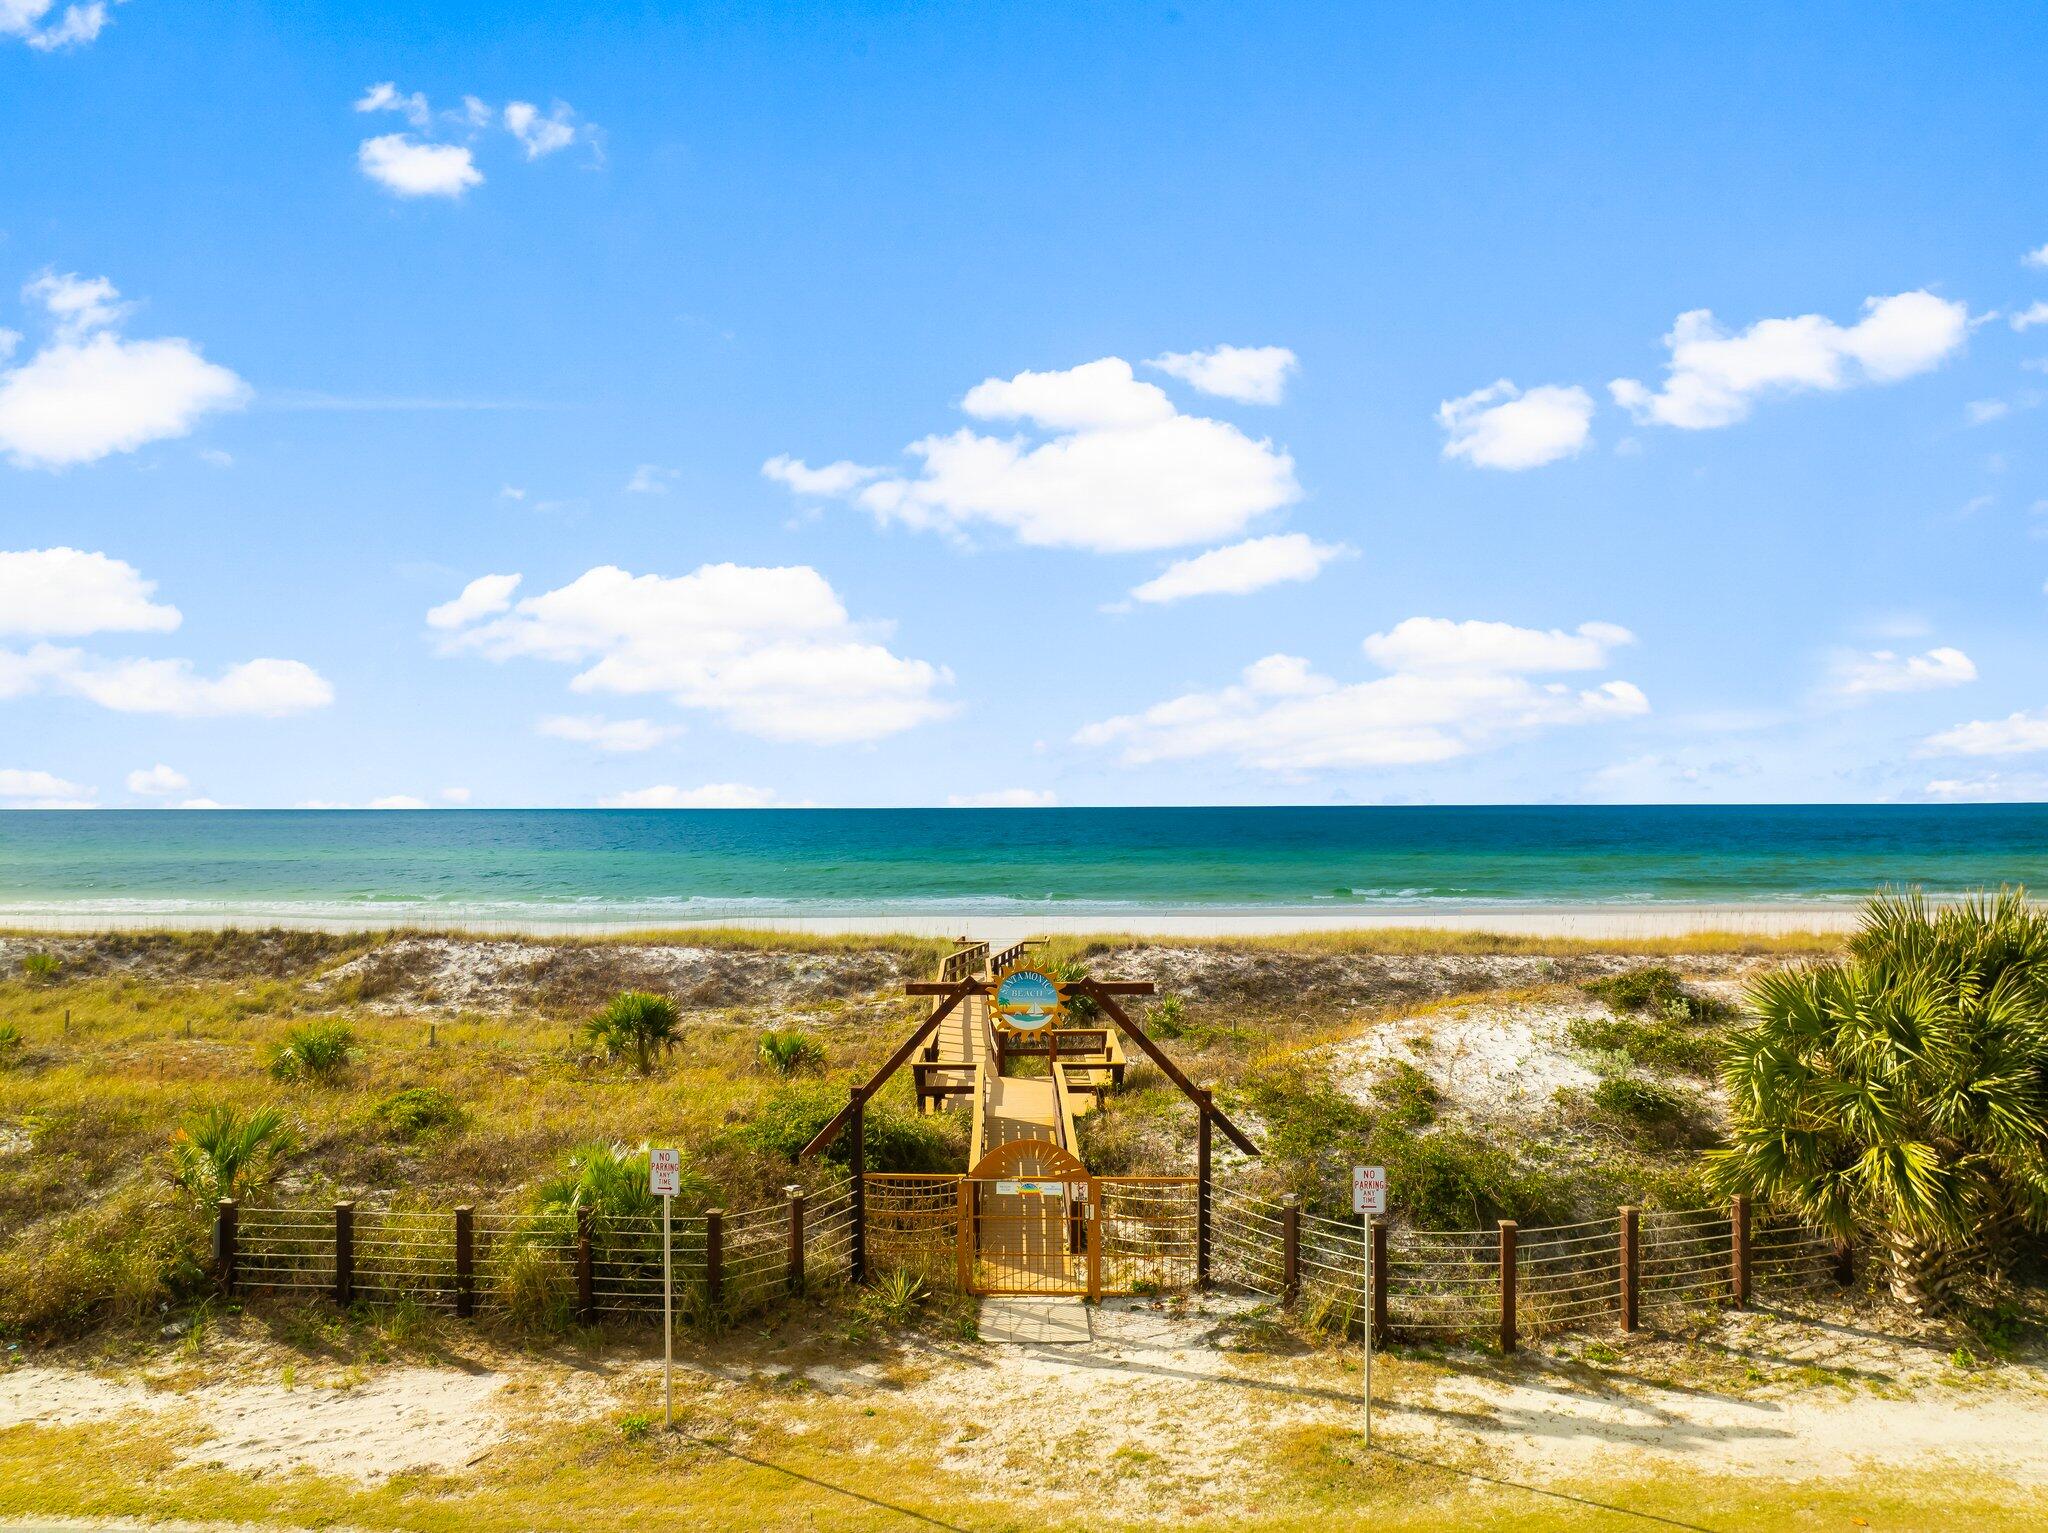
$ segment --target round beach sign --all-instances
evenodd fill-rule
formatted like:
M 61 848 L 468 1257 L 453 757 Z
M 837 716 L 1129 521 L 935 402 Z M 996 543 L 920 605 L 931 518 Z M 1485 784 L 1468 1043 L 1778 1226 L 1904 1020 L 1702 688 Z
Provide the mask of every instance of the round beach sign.
M 1060 987 L 1051 975 L 1037 969 L 1014 969 L 1003 975 L 996 985 L 995 1008 L 1000 1025 L 1012 1031 L 1035 1032 L 1057 1023 L 1064 1009 Z

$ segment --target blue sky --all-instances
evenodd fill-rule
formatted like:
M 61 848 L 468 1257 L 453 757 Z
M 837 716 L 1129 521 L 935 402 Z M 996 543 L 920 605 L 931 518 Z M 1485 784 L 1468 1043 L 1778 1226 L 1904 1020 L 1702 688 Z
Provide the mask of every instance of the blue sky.
M 195 6 L 0 4 L 0 804 L 672 803 L 1774 801 L 2048 797 L 2048 497 L 2039 406 L 2048 396 L 2048 18 L 2037 8 L 1781 7 L 1685 16 L 1629 7 L 896 6 L 774 7 Z

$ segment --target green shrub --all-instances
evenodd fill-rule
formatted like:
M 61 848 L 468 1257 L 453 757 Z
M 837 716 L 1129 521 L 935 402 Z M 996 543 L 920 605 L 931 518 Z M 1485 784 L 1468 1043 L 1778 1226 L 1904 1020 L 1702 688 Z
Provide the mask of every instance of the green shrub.
M 45 952 L 34 952 L 24 956 L 20 962 L 21 971 L 29 981 L 37 983 L 52 983 L 61 973 L 61 963 L 55 955 Z
M 341 1023 L 323 1022 L 303 1025 L 288 1030 L 284 1044 L 274 1051 L 268 1065 L 273 1078 L 288 1082 L 331 1082 L 346 1070 L 354 1050 L 354 1034 Z
M 268 1184 L 295 1146 L 297 1137 L 280 1110 L 270 1106 L 246 1113 L 225 1104 L 190 1116 L 172 1138 L 171 1165 L 173 1179 L 205 1208 L 225 1198 L 243 1199 Z
M 139 1177 L 83 1208 L 47 1221 L 30 1233 L 0 1244 L 0 1335 L 52 1341 L 75 1337 L 107 1322 L 157 1321 L 167 1308 L 198 1296 L 208 1288 L 206 1219 L 160 1180 Z
M 1066 1014 L 1070 1024 L 1085 1026 L 1093 1022 L 1101 1013 L 1100 1005 L 1090 996 L 1073 995 L 1066 998 Z M 1063 988 L 1091 976 L 1086 964 L 1078 959 L 1069 959 L 1051 964 L 1047 970 Z
M 826 1056 L 821 1045 L 801 1032 L 794 1030 L 771 1030 L 764 1033 L 758 1042 L 757 1054 L 762 1063 L 779 1075 L 788 1078 L 808 1069 L 823 1069 Z
M 1608 1112 L 1646 1125 L 1661 1126 L 1676 1123 L 1687 1115 L 1690 1105 L 1686 1098 L 1669 1088 L 1627 1076 L 1614 1076 L 1600 1082 L 1590 1094 L 1594 1105 Z
M 1426 1073 L 1407 1061 L 1394 1061 L 1382 1071 L 1375 1082 L 1374 1095 L 1384 1111 L 1383 1122 L 1391 1127 L 1413 1129 L 1428 1126 L 1436 1121 L 1441 1103 L 1440 1093 Z
M 1671 1022 L 1708 1021 L 1726 1015 L 1729 1009 L 1725 1004 L 1690 991 L 1672 970 L 1659 964 L 1626 971 L 1583 984 L 1580 989 L 1621 1011 L 1650 1013 Z
M 899 1327 L 909 1322 L 929 1297 L 929 1289 L 922 1276 L 907 1268 L 895 1268 L 882 1273 L 875 1282 L 863 1290 L 856 1302 L 856 1312 L 860 1318 L 879 1325 Z
M 0 1023 L 0 1062 L 20 1051 L 24 1043 L 24 1039 L 19 1027 L 12 1023 Z
M 655 1051 L 672 1051 L 680 1037 L 680 1014 L 673 1000 L 649 993 L 629 991 L 617 995 L 585 1026 L 586 1035 L 612 1057 L 630 1048 L 634 1053 L 638 1072 L 644 1076 L 651 1073 Z
M 733 1131 L 733 1136 L 743 1148 L 794 1163 L 802 1149 L 848 1101 L 844 1091 L 822 1083 L 784 1087 L 757 1107 L 751 1119 Z M 864 1110 L 866 1166 L 870 1172 L 941 1172 L 957 1169 L 959 1147 L 939 1126 L 940 1119 L 902 1114 L 871 1101 Z M 824 1154 L 828 1160 L 844 1166 L 851 1158 L 851 1129 L 841 1133 Z
M 497 1292 L 513 1324 L 529 1330 L 559 1332 L 568 1329 L 575 1317 L 573 1286 L 570 1273 L 560 1260 L 538 1243 L 515 1239 L 510 1253 L 498 1271 Z
M 592 1142 L 575 1147 L 565 1158 L 564 1169 L 541 1184 L 536 1202 L 543 1211 L 562 1212 L 587 1209 L 596 1217 L 642 1218 L 660 1215 L 662 1200 L 650 1191 L 648 1148 L 633 1150 L 620 1143 Z M 716 1188 L 685 1162 L 677 1203 L 694 1211 L 716 1203 Z
M 465 1120 L 465 1114 L 453 1097 L 438 1088 L 409 1086 L 381 1100 L 373 1111 L 373 1118 L 388 1131 L 399 1138 L 412 1139 L 432 1132 L 459 1128 Z
M 1169 1040 L 1179 1039 L 1184 1035 L 1187 1020 L 1185 1003 L 1179 995 L 1167 994 L 1158 998 L 1147 1011 L 1145 1019 L 1148 1031 L 1156 1037 Z
M 1662 1067 L 1707 1077 L 1717 1072 L 1722 1047 L 1716 1036 L 1688 1030 L 1667 1022 L 1641 1023 L 1619 1018 L 1581 1017 L 1569 1022 L 1566 1033 L 1573 1046 L 1593 1052 L 1615 1054 L 1636 1065 Z

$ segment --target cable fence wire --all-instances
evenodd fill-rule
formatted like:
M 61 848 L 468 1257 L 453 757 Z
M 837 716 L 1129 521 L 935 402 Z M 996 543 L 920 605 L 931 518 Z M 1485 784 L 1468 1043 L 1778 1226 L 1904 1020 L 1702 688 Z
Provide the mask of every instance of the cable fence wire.
M 1516 1322 L 1519 1331 L 1533 1335 L 1583 1327 L 1610 1319 L 1618 1322 L 1622 1296 L 1621 1218 L 1618 1214 L 1608 1219 L 1589 1221 L 1574 1226 L 1518 1232 L 1516 1251 Z
M 871 1269 L 911 1271 L 935 1287 L 957 1288 L 961 1176 L 932 1174 L 869 1178 L 866 1188 L 866 1256 Z
M 359 1208 L 355 1213 L 352 1246 L 354 1260 L 353 1285 L 356 1298 L 373 1305 L 409 1301 L 433 1307 L 455 1307 L 457 1279 L 454 1213 L 390 1208 Z
M 1211 1269 L 1216 1280 L 1276 1299 L 1284 1295 L 1284 1209 L 1280 1203 L 1225 1186 L 1214 1186 L 1211 1198 Z
M 1096 1181 L 1098 1233 L 1102 1290 L 1107 1293 L 1138 1293 L 1191 1286 L 1197 1279 L 1198 1247 L 1198 1188 L 1192 1179 L 1185 1182 L 1144 1182 L 1102 1177 Z

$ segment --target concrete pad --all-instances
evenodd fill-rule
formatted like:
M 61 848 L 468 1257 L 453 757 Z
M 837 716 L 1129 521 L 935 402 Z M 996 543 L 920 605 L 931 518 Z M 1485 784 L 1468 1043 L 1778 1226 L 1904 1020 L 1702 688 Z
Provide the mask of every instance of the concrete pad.
M 987 1297 L 981 1303 L 979 1325 L 981 1339 L 990 1342 L 1033 1345 L 1090 1344 L 1093 1338 L 1090 1308 L 1079 1298 Z

